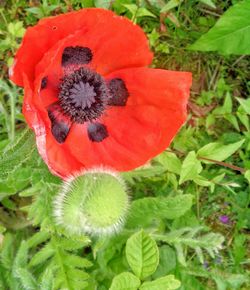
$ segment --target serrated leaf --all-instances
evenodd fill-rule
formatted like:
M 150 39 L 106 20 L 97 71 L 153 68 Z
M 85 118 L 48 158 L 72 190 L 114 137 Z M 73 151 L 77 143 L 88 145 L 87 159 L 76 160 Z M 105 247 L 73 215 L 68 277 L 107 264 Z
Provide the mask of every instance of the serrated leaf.
M 82 248 L 86 246 L 90 243 L 90 239 L 86 236 L 83 236 L 82 234 L 81 238 L 77 239 L 73 239 L 61 238 L 57 240 L 58 245 L 64 249 L 69 251 L 76 250 Z
M 42 231 L 39 231 L 30 238 L 27 240 L 27 244 L 29 248 L 34 247 L 46 241 L 50 238 L 50 233 Z
M 28 255 L 28 247 L 26 242 L 24 241 L 23 240 L 16 254 L 13 266 L 14 269 L 25 267 L 27 265 Z
M 194 151 L 191 151 L 186 157 L 183 162 L 180 175 L 180 179 L 179 184 L 181 184 L 186 181 L 190 180 L 194 180 L 199 174 L 202 170 L 201 162 L 198 160 Z
M 42 276 L 42 277 L 40 285 L 40 290 L 50 290 L 54 289 L 53 286 L 53 281 L 54 279 L 53 274 L 51 270 L 51 268 L 47 268 L 44 272 Z
M 146 225 L 156 218 L 164 219 L 165 218 L 170 219 L 174 219 L 179 217 L 183 215 L 191 208 L 192 204 L 193 196 L 190 194 L 183 195 L 179 195 L 174 197 L 152 197 L 144 198 L 133 201 L 130 210 L 130 214 L 127 220 L 127 227 L 137 227 L 141 225 Z
M 0 180 L 5 180 L 8 176 L 11 173 L 18 168 L 31 157 L 33 152 L 35 148 L 34 143 L 34 139 L 32 131 L 27 129 L 22 132 L 16 139 L 14 143 L 7 146 L 4 151 L 0 156 Z
M 139 279 L 134 275 L 133 274 L 128 272 L 124 272 L 114 277 L 110 288 L 108 289 L 111 290 L 137 290 L 141 284 Z
M 128 263 L 135 274 L 135 275 L 141 279 L 143 279 L 149 276 L 154 273 L 158 265 L 159 261 L 159 253 L 157 245 L 155 241 L 148 235 L 144 231 L 140 231 L 129 238 L 126 245 L 126 256 Z
M 17 270 L 17 275 L 22 285 L 25 290 L 37 290 L 39 289 L 36 281 L 32 274 L 26 269 L 24 268 L 20 268 L 18 269 Z
M 44 262 L 54 255 L 55 251 L 52 247 L 50 243 L 48 243 L 38 252 L 33 256 L 29 264 L 31 266 L 35 266 Z
M 196 235 L 204 228 L 202 227 L 190 228 L 182 228 L 174 231 L 174 230 L 164 235 L 159 235 L 155 234 L 153 235 L 156 240 L 164 241 L 171 245 L 173 245 L 176 249 L 179 262 L 184 266 L 186 265 L 184 251 L 183 246 L 187 246 L 192 248 L 200 253 L 202 249 L 206 250 L 211 257 L 213 258 L 218 251 L 222 248 L 222 245 L 225 239 L 221 234 L 211 232 L 207 234 L 196 237 Z
M 9 233 L 7 233 L 4 237 L 3 243 L 1 246 L 1 250 L 0 254 L 1 259 L 1 263 L 6 269 L 11 270 L 12 268 L 12 262 L 14 253 L 14 249 L 12 246 L 14 242 L 14 236 Z
M 88 273 L 85 272 L 79 269 L 75 268 L 71 268 L 67 269 L 67 276 L 68 276 L 70 280 L 77 281 L 87 280 L 89 277 Z
M 180 287 L 181 285 L 180 281 L 176 279 L 175 279 L 174 275 L 169 275 L 164 277 L 154 280 L 156 281 L 144 282 L 142 285 L 139 289 L 142 290 L 174 290 Z
M 221 161 L 225 160 L 233 154 L 241 147 L 245 140 L 244 139 L 242 140 L 232 144 L 224 145 L 223 144 L 216 142 L 210 143 L 199 149 L 197 153 L 198 157 L 202 158 L 213 159 L 211 160 Z M 206 160 L 202 160 L 202 162 L 207 163 L 209 163 L 210 162 Z
M 249 15 L 250 7 L 250 0 L 246 0 L 241 2 L 234 5 L 233 7 L 229 8 L 217 22 L 213 28 L 212 28 L 192 45 L 188 48 L 192 50 L 209 51 L 217 51 L 224 54 L 250 54 L 250 19 Z
M 92 266 L 92 263 L 88 260 L 79 256 L 77 256 L 73 254 L 69 255 L 67 255 L 64 259 L 64 263 L 69 266 L 72 267 L 81 268 L 79 269 L 87 268 Z

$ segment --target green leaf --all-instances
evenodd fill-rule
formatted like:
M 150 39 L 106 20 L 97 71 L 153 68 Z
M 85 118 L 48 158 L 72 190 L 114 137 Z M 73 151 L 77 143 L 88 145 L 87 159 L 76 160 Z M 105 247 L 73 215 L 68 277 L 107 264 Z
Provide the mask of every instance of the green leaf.
M 135 275 L 141 279 L 143 279 L 149 276 L 154 273 L 158 265 L 159 261 L 159 253 L 157 245 L 155 241 L 143 231 L 139 231 L 141 232 L 136 233 L 128 239 L 126 246 L 126 256 L 128 263 L 135 274 Z
M 80 257 L 80 256 L 75 255 L 71 254 L 73 255 L 67 255 L 64 260 L 64 263 L 72 267 L 83 269 L 83 268 L 87 268 L 92 266 L 92 264 L 88 259 Z
M 154 280 L 156 281 L 144 282 L 142 285 L 139 289 L 142 290 L 174 290 L 180 287 L 181 285 L 180 281 L 176 279 L 175 279 L 174 275 L 169 275 L 164 277 Z
M 160 197 L 152 197 L 144 198 L 133 201 L 130 210 L 130 214 L 128 218 L 127 223 L 128 227 L 137 227 L 141 225 L 146 225 L 151 223 L 155 218 L 159 218 L 163 219 L 165 218 L 170 219 L 174 219 L 178 218 L 186 213 L 190 209 L 192 205 L 193 195 L 189 194 L 183 195 L 178 195 L 174 197 L 166 197 L 168 198 Z
M 247 170 L 244 175 L 244 176 L 248 181 L 250 185 L 250 170 Z
M 4 238 L 3 242 L 1 246 L 1 250 L 0 255 L 1 263 L 4 267 L 5 268 L 9 270 L 12 269 L 12 262 L 14 253 L 14 246 L 13 248 L 14 240 L 14 236 L 9 233 L 7 233 Z
M 114 277 L 110 288 L 108 289 L 111 290 L 137 290 L 141 284 L 139 279 L 131 273 L 127 272 L 124 272 Z
M 241 131 L 240 130 L 237 119 L 234 115 L 225 115 L 224 118 L 230 122 L 237 131 Z
M 200 2 L 205 4 L 210 7 L 215 9 L 216 7 L 213 1 L 211 0 L 199 0 Z
M 8 25 L 8 29 L 9 33 L 13 35 L 15 37 L 19 37 L 19 38 L 23 37 L 23 36 L 25 32 L 25 28 L 23 26 L 23 22 L 19 21 L 15 23 L 9 23 Z
M 20 280 L 21 283 L 24 288 L 24 289 L 31 290 L 37 290 L 39 289 L 38 286 L 36 279 L 34 277 L 27 269 L 23 268 L 19 268 L 18 270 L 17 268 L 17 275 Z
M 137 12 L 139 8 L 136 4 L 121 4 L 130 12 L 132 12 L 130 13 L 134 16 Z
M 150 12 L 150 11 L 145 8 L 141 7 L 139 7 L 135 4 L 123 4 L 124 7 L 131 12 L 132 16 L 132 18 L 137 17 L 146 17 L 144 16 L 154 17 L 155 19 L 156 16 Z
M 16 169 L 22 166 L 22 164 L 28 160 L 32 155 L 33 152 L 35 148 L 34 144 L 34 137 L 32 132 L 28 129 L 26 129 L 17 137 L 14 143 L 7 146 L 4 151 L 0 156 L 0 181 L 1 179 L 5 180 L 8 176 L 11 173 Z
M 54 255 L 55 251 L 52 247 L 50 243 L 48 243 L 38 252 L 33 256 L 29 264 L 31 266 L 35 266 L 44 262 Z
M 239 102 L 246 113 L 250 115 L 250 99 L 235 98 L 239 101 Z
M 249 132 L 250 130 L 250 124 L 248 115 L 244 112 L 242 112 L 243 108 L 242 110 L 240 106 L 239 108 L 236 114 L 237 114 L 237 116 L 241 122 L 246 128 Z
M 160 254 L 159 264 L 156 271 L 153 275 L 153 278 L 158 278 L 163 276 L 169 273 L 175 269 L 176 265 L 176 254 L 175 250 L 171 247 L 167 245 L 162 245 L 159 249 L 159 256 Z
M 224 102 L 223 107 L 224 113 L 228 114 L 232 112 L 232 109 L 233 105 L 231 96 L 229 92 L 227 92 Z
M 168 11 L 179 6 L 179 4 L 183 1 L 181 0 L 170 0 L 161 10 L 160 12 L 163 13 Z
M 139 8 L 136 14 L 136 17 L 144 17 L 146 16 L 156 18 L 156 15 L 155 15 L 148 10 L 148 9 L 142 7 L 140 8 Z
M 27 244 L 29 248 L 34 247 L 40 244 L 45 242 L 46 241 L 50 238 L 50 234 L 48 232 L 40 231 L 39 231 L 30 238 L 27 240 Z
M 96 7 L 103 8 L 104 8 L 108 9 L 112 4 L 112 0 L 95 0 L 94 2 Z
M 209 51 L 217 51 L 224 54 L 250 54 L 250 19 L 249 15 L 250 7 L 250 1 L 246 0 L 241 2 L 234 5 L 233 7 L 229 8 L 211 29 L 193 44 L 188 48 L 192 50 Z
M 222 249 L 222 245 L 225 239 L 221 234 L 211 232 L 197 237 L 197 235 L 204 227 L 193 227 L 195 228 L 185 227 L 187 228 L 182 228 L 174 231 L 174 230 L 164 235 L 153 234 L 153 237 L 157 240 L 163 241 L 175 247 L 177 251 L 177 257 L 180 263 L 185 266 L 186 264 L 185 259 L 184 246 L 192 247 L 190 248 L 194 249 L 200 260 L 203 264 L 203 258 L 202 249 L 207 251 L 210 256 L 214 258 L 216 253 L 218 253 L 218 250 Z
M 199 185 L 201 186 L 205 186 L 205 187 L 207 186 L 211 186 L 212 183 L 204 177 L 199 175 L 198 177 L 197 175 L 196 179 L 195 177 L 193 181 Z
M 191 151 L 186 157 L 183 162 L 180 175 L 180 179 L 179 184 L 181 184 L 186 181 L 190 180 L 194 180 L 199 174 L 202 170 L 201 162 L 198 160 L 194 151 Z
M 238 142 L 226 145 L 216 142 L 210 143 L 199 149 L 197 153 L 198 157 L 210 159 L 218 161 L 222 161 L 226 159 L 233 154 L 241 147 L 245 140 L 244 139 L 240 141 L 238 141 Z M 207 163 L 209 163 L 210 162 L 206 160 L 202 160 L 202 162 Z
M 53 274 L 51 270 L 51 268 L 47 267 L 42 276 L 41 282 L 40 285 L 40 289 L 38 290 L 50 290 L 54 289 L 53 286 L 53 281 L 54 279 Z
M 154 160 L 158 162 L 164 166 L 166 170 L 172 172 L 176 174 L 180 174 L 181 168 L 181 163 L 180 159 L 176 156 L 176 154 L 169 152 L 163 152 L 163 153 L 156 157 Z

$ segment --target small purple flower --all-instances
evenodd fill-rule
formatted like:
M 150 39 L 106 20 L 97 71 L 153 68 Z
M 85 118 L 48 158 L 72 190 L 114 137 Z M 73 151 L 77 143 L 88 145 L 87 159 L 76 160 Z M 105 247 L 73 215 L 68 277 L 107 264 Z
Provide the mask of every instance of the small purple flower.
M 214 260 L 215 264 L 219 264 L 217 265 L 222 264 L 222 258 L 220 256 L 216 256 L 216 258 Z
M 220 222 L 224 224 L 228 224 L 229 222 L 230 221 L 228 216 L 226 215 L 221 215 L 219 218 Z
M 209 264 L 208 261 L 204 261 L 203 266 L 204 269 L 208 269 L 209 268 Z

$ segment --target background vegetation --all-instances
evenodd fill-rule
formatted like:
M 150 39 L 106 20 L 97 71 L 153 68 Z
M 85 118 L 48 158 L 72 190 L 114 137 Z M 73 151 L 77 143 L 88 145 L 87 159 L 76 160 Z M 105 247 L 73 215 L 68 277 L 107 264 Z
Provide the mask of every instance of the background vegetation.
M 145 1 L 59 0 L 29 1 L 19 0 L 0 0 L 0 21 L 0 210 L 0 289 L 77 289 L 117 290 L 124 289 L 158 290 L 249 289 L 249 239 L 250 217 L 249 211 L 250 153 L 250 61 L 250 1 L 194 0 L 149 0 Z M 52 215 L 52 201 L 62 181 L 51 175 L 36 152 L 33 137 L 27 130 L 21 110 L 23 92 L 8 80 L 8 70 L 27 26 L 35 24 L 40 18 L 92 6 L 101 7 L 114 10 L 117 14 L 127 16 L 142 27 L 146 32 L 155 55 L 153 67 L 192 71 L 194 78 L 187 122 L 169 148 L 144 168 L 122 174 L 130 188 L 132 195 L 131 211 L 124 230 L 112 238 L 92 238 L 85 236 L 71 236 L 54 226 Z

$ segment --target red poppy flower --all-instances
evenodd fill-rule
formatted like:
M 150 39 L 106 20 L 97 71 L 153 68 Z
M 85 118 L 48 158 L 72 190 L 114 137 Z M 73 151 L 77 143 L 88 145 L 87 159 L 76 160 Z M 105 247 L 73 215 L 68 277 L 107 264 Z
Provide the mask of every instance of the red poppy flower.
M 17 52 L 13 66 L 10 71 L 10 78 L 17 84 L 24 87 L 25 93 L 23 107 L 23 113 L 29 125 L 34 131 L 39 152 L 51 171 L 63 178 L 78 170 L 100 165 L 109 166 L 121 171 L 130 170 L 144 164 L 148 160 L 157 155 L 167 147 L 179 129 L 186 119 L 186 108 L 191 82 L 191 74 L 186 72 L 178 72 L 147 68 L 151 62 L 153 56 L 149 49 L 146 37 L 141 29 L 126 18 L 117 16 L 111 11 L 92 8 L 40 20 L 36 26 L 27 29 L 21 46 Z

